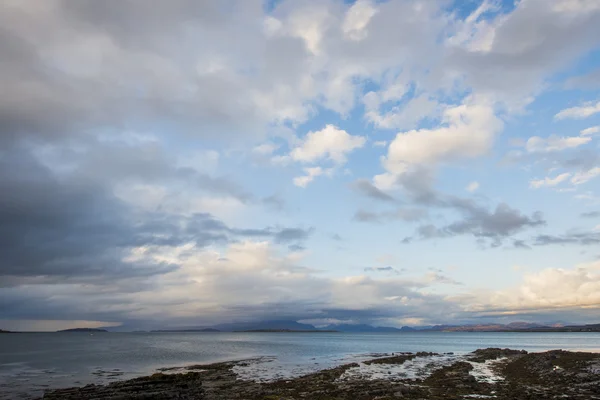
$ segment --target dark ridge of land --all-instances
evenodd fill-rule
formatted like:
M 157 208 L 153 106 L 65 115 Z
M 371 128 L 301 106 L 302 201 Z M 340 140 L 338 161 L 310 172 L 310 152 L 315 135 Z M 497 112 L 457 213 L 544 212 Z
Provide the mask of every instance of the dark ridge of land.
M 312 330 L 307 330 L 285 329 L 250 329 L 252 330 L 233 331 L 236 332 L 262 332 L 289 333 L 339 333 L 339 331 L 333 330 L 320 330 L 316 329 Z
M 463 332 L 600 332 L 600 324 L 575 325 L 567 326 L 547 326 L 535 324 L 529 324 L 532 326 L 527 326 L 527 324 L 521 325 L 518 322 L 506 325 L 498 324 L 472 325 L 446 326 L 443 325 L 421 330 L 422 331 Z
M 0 329 L 0 333 L 15 333 L 7 330 L 4 330 Z
M 491 348 L 476 351 L 466 356 L 459 356 L 452 362 L 440 363 L 440 356 L 433 353 L 399 353 L 365 362 L 369 368 L 380 367 L 385 368 L 396 367 L 420 357 L 430 357 L 423 360 L 429 374 L 410 379 L 392 369 L 387 369 L 387 379 L 349 373 L 361 368 L 360 364 L 352 363 L 294 378 L 283 379 L 270 382 L 258 382 L 239 379 L 234 367 L 244 367 L 249 361 L 228 362 L 187 367 L 188 372 L 181 374 L 158 373 L 151 376 L 115 383 L 104 386 L 89 385 L 79 388 L 72 388 L 46 391 L 45 400 L 157 399 L 206 400 L 307 400 L 394 400 L 398 399 L 415 400 L 451 400 L 475 398 L 488 398 L 498 400 L 556 400 L 560 399 L 583 400 L 600 399 L 600 353 L 572 352 L 557 350 L 531 354 L 521 350 Z M 495 372 L 495 379 L 479 379 L 471 373 L 486 366 Z
M 175 333 L 199 332 L 221 332 L 220 330 L 213 328 L 203 328 L 201 329 L 186 329 L 158 330 L 153 330 L 149 332 Z
M 108 331 L 104 329 L 94 328 L 71 328 L 73 329 L 68 329 L 56 331 L 59 332 L 91 332 L 89 333 L 98 332 L 108 332 Z

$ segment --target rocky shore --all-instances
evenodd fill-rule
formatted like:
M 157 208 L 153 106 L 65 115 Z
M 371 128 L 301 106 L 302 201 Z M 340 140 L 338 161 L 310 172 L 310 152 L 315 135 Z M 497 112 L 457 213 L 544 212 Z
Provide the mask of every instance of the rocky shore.
M 313 399 L 317 400 L 418 399 L 426 400 L 463 399 L 531 400 L 538 399 L 600 399 L 600 353 L 572 352 L 557 350 L 540 353 L 529 353 L 517 350 L 488 348 L 462 355 L 427 353 L 391 353 L 358 363 L 351 363 L 296 378 L 261 382 L 240 378 L 236 370 L 246 367 L 250 361 L 229 362 L 187 367 L 182 374 L 167 370 L 151 376 L 113 383 L 105 386 L 90 385 L 83 387 L 47 391 L 43 398 L 47 400 L 104 399 L 186 399 L 227 400 L 231 399 L 272 400 Z

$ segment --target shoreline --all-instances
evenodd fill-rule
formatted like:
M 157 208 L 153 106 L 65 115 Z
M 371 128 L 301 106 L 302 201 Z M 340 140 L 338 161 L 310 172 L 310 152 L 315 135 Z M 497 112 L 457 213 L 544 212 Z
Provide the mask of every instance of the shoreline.
M 57 400 L 129 398 L 136 399 L 188 399 L 223 400 L 234 399 L 267 400 L 316 399 L 331 400 L 354 399 L 453 399 L 486 398 L 503 400 L 541 398 L 600 399 L 600 353 L 554 350 L 537 353 L 529 353 L 523 350 L 488 348 L 465 354 L 444 353 L 388 353 L 358 362 L 352 362 L 300 376 L 259 381 L 251 379 L 251 373 L 259 359 L 249 359 L 162 369 L 153 375 L 102 385 L 92 385 L 46 391 L 43 399 Z

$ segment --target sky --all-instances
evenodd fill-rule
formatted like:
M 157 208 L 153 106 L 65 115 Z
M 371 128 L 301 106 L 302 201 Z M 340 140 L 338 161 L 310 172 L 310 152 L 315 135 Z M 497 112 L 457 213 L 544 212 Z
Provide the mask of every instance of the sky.
M 600 0 L 276 0 L 67 1 L 4 0 L 0 4 L 0 329 L 51 330 L 75 327 L 120 326 L 125 329 L 203 326 L 227 322 L 284 319 L 316 324 L 361 323 L 389 326 L 507 322 L 600 323 Z

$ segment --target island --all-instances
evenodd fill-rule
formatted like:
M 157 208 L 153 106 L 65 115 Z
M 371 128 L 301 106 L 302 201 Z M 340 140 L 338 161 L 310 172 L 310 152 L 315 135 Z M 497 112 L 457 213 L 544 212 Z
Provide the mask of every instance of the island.
M 338 333 L 341 331 L 333 330 L 320 330 L 316 329 L 312 330 L 306 330 L 286 329 L 253 329 L 249 330 L 233 331 L 236 332 L 242 332 L 247 333 L 251 332 L 276 333 L 328 333 Z
M 108 331 L 104 329 L 94 328 L 72 328 L 70 329 L 60 330 L 56 332 L 85 332 L 89 333 L 104 332 L 108 332 Z
M 212 328 L 204 328 L 200 329 L 173 329 L 153 330 L 149 332 L 156 333 L 181 333 L 202 332 L 222 332 L 218 329 Z

